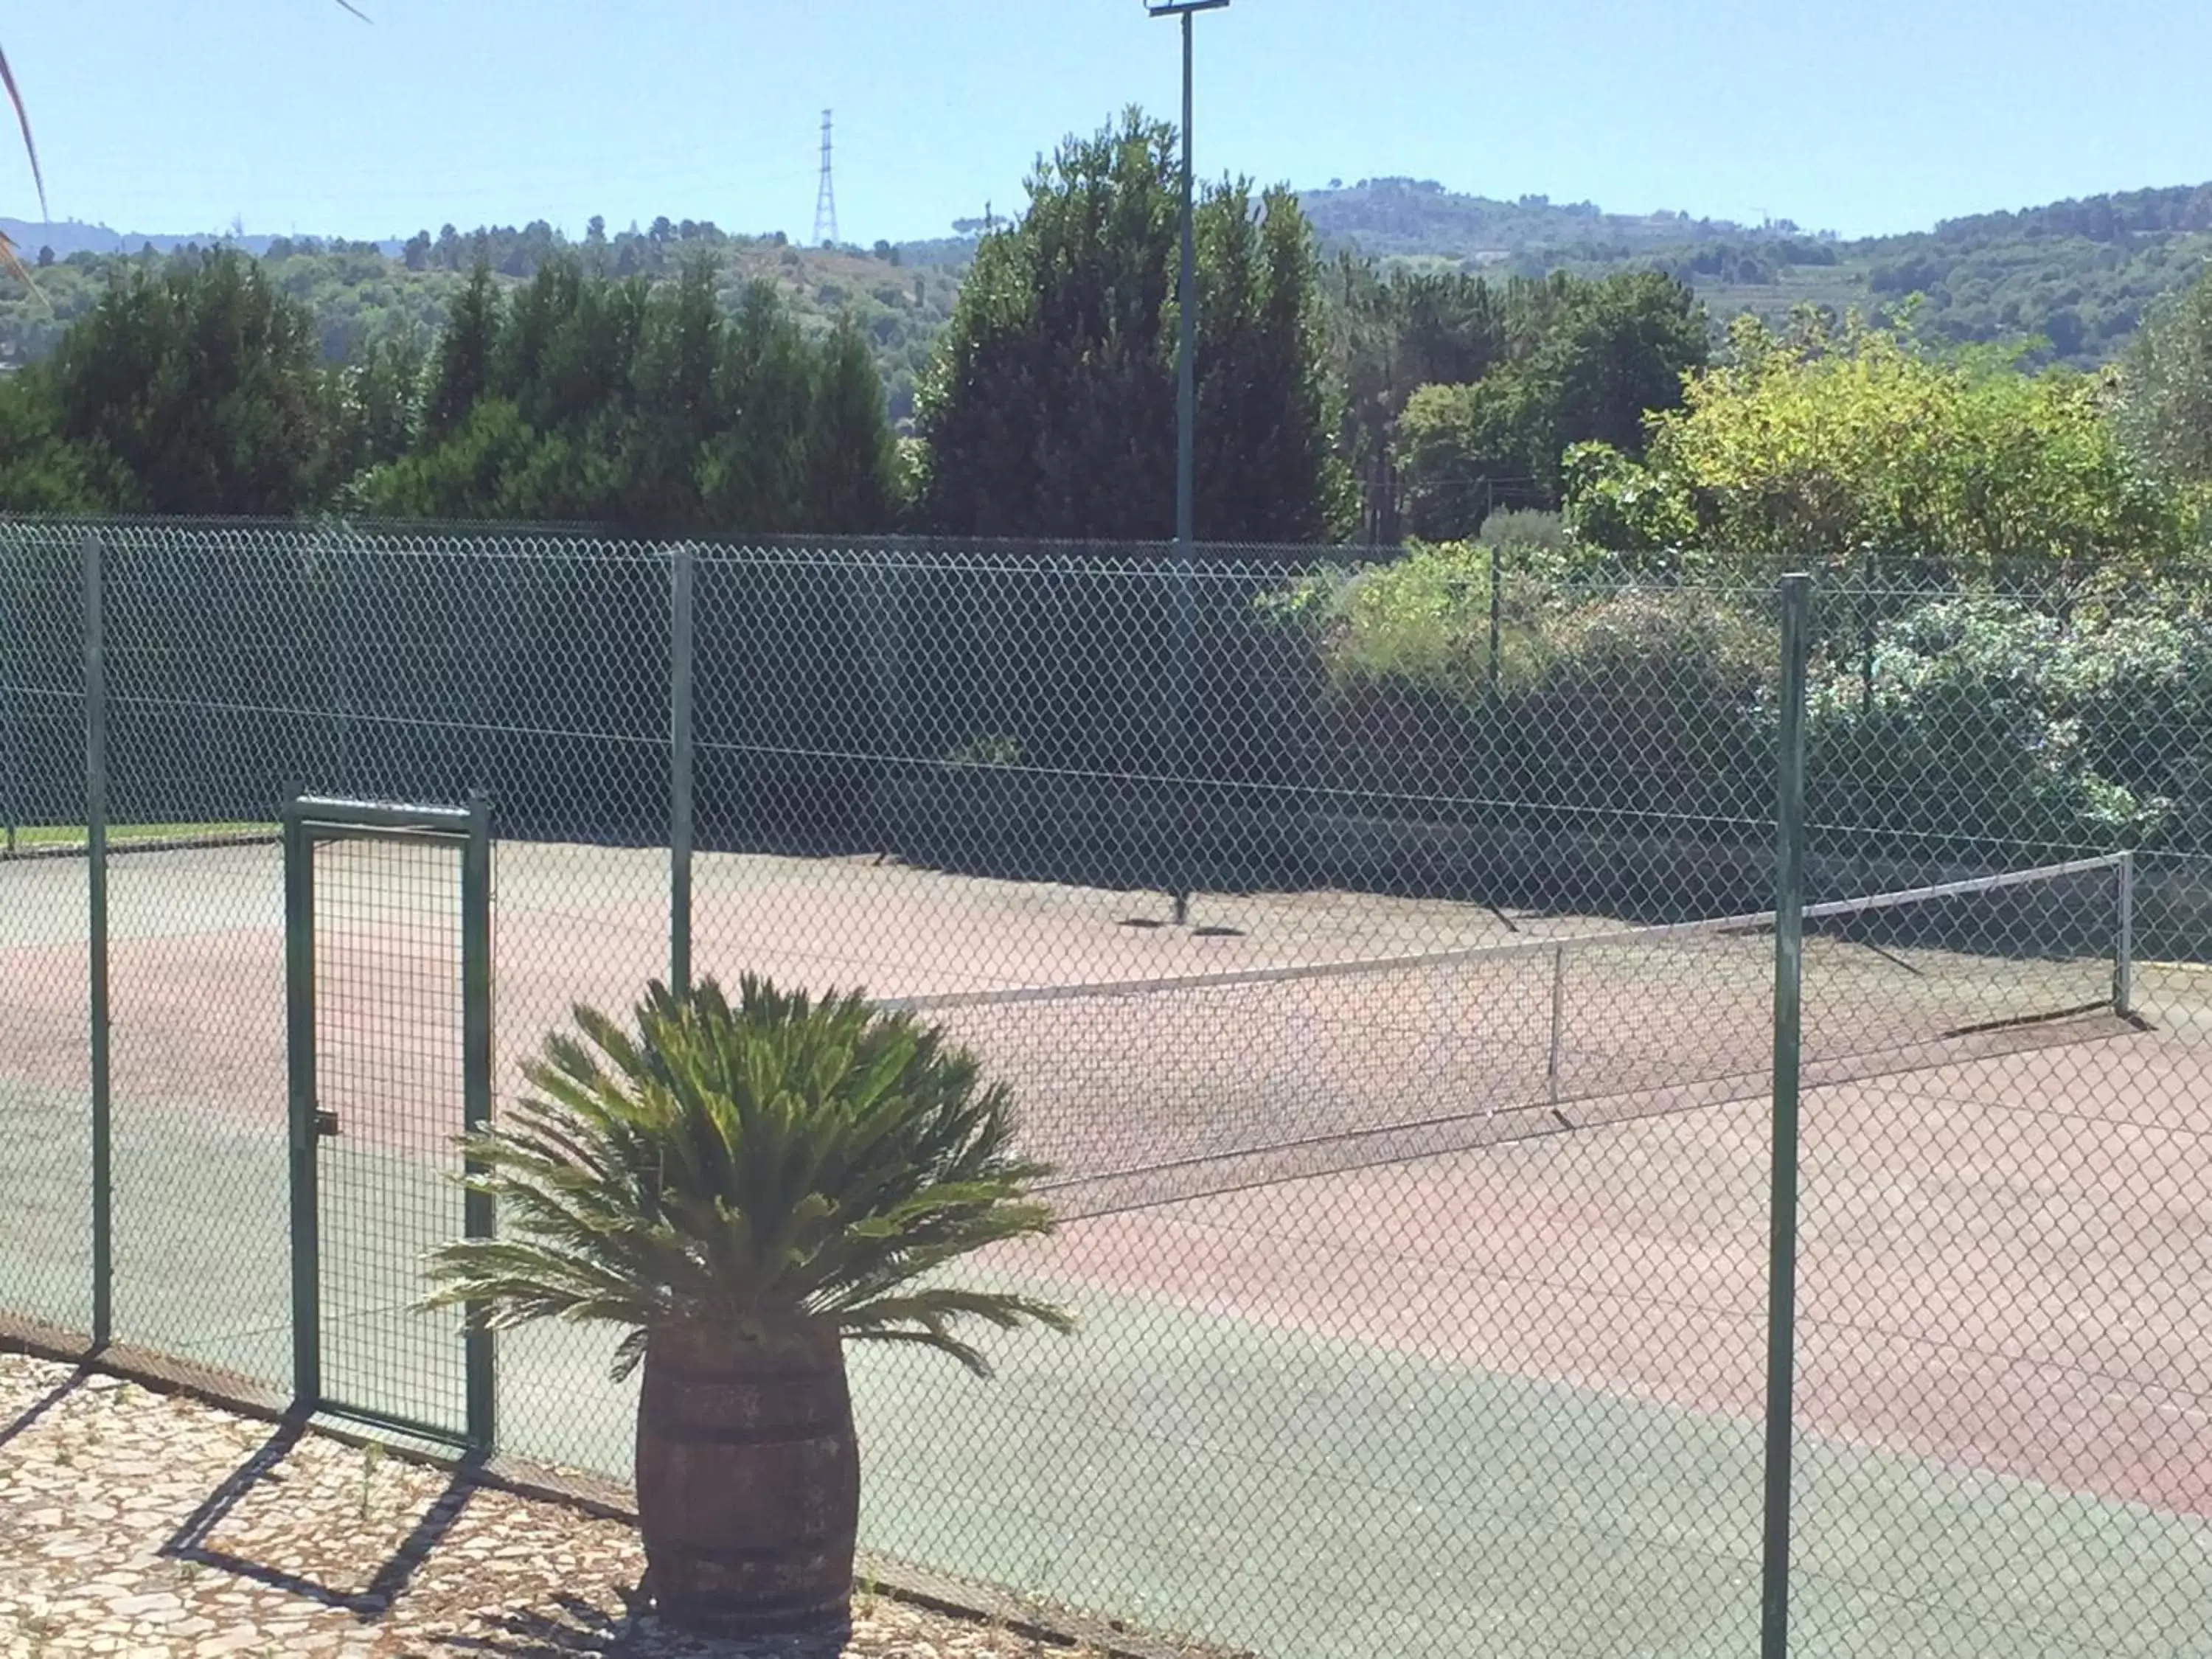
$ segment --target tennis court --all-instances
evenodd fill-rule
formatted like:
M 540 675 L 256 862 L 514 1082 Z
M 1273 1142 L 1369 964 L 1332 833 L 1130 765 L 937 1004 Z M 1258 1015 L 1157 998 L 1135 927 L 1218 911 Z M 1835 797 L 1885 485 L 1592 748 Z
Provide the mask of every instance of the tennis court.
M 872 1547 L 940 1568 L 1281 1654 L 1742 1652 L 1756 1621 L 1771 934 L 1762 921 L 1626 933 L 1610 921 L 1342 894 L 1199 896 L 1184 929 L 1158 896 L 942 875 L 878 861 L 701 855 L 696 872 L 697 969 L 866 988 L 944 1019 L 1019 1089 L 1033 1146 L 1061 1166 L 1060 1236 L 969 1271 L 1036 1284 L 1074 1303 L 1087 1327 L 1075 1341 L 1009 1340 L 995 1383 L 883 1355 L 856 1355 Z M 2202 1226 L 2212 1200 L 2203 1099 L 2185 1042 L 2209 1030 L 2196 975 L 2130 961 L 2116 861 L 2092 860 L 1812 917 L 1808 945 L 1798 1644 L 1804 1653 L 2183 1654 L 2203 1625 L 2212 1513 Z M 279 848 L 235 846 L 118 856 L 111 870 L 118 1334 L 275 1382 L 289 1375 L 283 881 Z M 381 1226 L 332 1267 L 349 1364 L 401 1356 L 404 1401 L 429 1414 L 459 1384 L 451 1334 L 410 1328 L 410 1261 L 452 1225 L 432 1121 L 453 941 L 447 876 L 347 845 L 325 849 L 329 954 L 344 1133 L 324 1201 Z M 0 865 L 1 1262 L 9 1304 L 82 1328 L 88 1256 L 82 861 L 46 858 Z M 574 999 L 621 1006 L 666 960 L 666 854 L 512 842 L 499 847 L 495 913 L 499 1083 Z M 503 1340 L 500 1405 L 509 1449 L 619 1474 L 628 1466 L 629 1396 L 602 1380 L 609 1336 L 555 1329 Z
M 1335 894 L 1203 896 L 1196 928 L 1158 927 L 1159 896 L 950 876 L 889 863 L 706 854 L 697 861 L 693 910 L 696 971 L 852 988 L 944 1023 L 1020 1089 L 1030 1146 L 1074 1188 L 1197 1168 L 1197 1189 L 1507 1139 L 1535 1129 L 1765 1091 L 1770 1060 L 1773 930 L 1763 916 L 1630 930 L 1597 917 L 1515 917 L 1480 906 Z M 2121 856 L 1812 907 L 1808 916 L 1806 1055 L 1816 1082 L 2120 1033 L 2133 979 Z M 285 1097 L 283 849 L 261 843 L 142 852 L 116 860 L 109 881 L 115 1095 L 191 1113 L 281 1123 Z M 521 1085 L 514 1067 L 580 1002 L 620 1012 L 665 968 L 667 855 L 657 851 L 507 842 L 496 854 L 495 1006 L 501 1094 Z M 338 846 L 316 854 L 332 951 L 318 971 L 337 1018 L 326 1040 L 397 1049 L 439 1028 L 437 966 L 457 954 L 458 871 L 370 845 Z M 55 857 L 0 866 L 0 942 L 13 970 L 6 1073 L 18 1089 L 64 1092 L 82 1079 L 85 1012 L 84 863 Z M 420 1091 L 371 1072 L 346 1127 L 355 1139 L 423 1155 L 442 1149 L 435 1112 L 380 1113 L 378 1098 Z M 1174 1193 L 1137 1188 L 1115 1203 L 1158 1202 Z

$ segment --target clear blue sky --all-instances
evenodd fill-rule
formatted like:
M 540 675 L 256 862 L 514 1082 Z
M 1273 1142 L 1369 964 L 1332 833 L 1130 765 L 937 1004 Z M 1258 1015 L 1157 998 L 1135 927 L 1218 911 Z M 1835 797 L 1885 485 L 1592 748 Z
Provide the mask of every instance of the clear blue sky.
M 1006 210 L 1037 151 L 1135 101 L 1170 114 L 1179 94 L 1174 30 L 1126 0 L 362 0 L 365 25 L 328 0 L 74 0 L 0 11 L 0 33 L 36 121 L 53 215 L 146 232 L 245 228 L 375 236 L 544 216 L 574 232 L 594 210 L 617 227 L 659 213 L 805 237 L 812 226 L 819 111 L 836 109 L 839 228 L 848 240 L 933 236 L 989 200 Z M 1764 211 L 1850 234 L 1924 227 L 1941 216 L 2118 188 L 2212 179 L 2212 8 L 2181 1 L 1874 1 L 1814 8 L 1797 0 L 1244 0 L 1200 21 L 1200 167 L 1305 185 L 1389 173 L 1434 178 L 1455 189 L 1755 219 Z M 27 167 L 12 146 L 0 165 L 0 214 L 37 217 Z

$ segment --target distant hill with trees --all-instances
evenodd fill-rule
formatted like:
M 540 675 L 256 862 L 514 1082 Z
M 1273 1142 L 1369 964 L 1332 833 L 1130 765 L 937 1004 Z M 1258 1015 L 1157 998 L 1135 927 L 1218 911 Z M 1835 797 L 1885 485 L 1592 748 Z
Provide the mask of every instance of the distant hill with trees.
M 1658 270 L 1690 286 L 1717 328 L 1746 312 L 1780 326 L 1802 304 L 1893 323 L 1911 309 L 1918 335 L 1935 343 L 2049 342 L 2037 360 L 2090 367 L 2120 356 L 2148 307 L 2186 285 L 2212 261 L 2212 184 L 2142 190 L 1945 221 L 1929 232 L 1845 240 L 1779 219 L 1756 227 L 1673 210 L 1628 215 L 1530 195 L 1510 200 L 1455 192 L 1435 182 L 1391 177 L 1302 191 L 1298 201 L 1324 252 L 1352 253 L 1413 273 L 1480 272 L 1498 279 Z M 798 247 L 781 234 L 738 234 L 702 221 L 659 219 L 612 232 L 597 218 L 574 240 L 547 223 L 419 231 L 409 238 L 367 240 L 276 235 L 142 234 L 81 223 L 0 221 L 0 228 L 37 270 L 38 295 L 0 279 L 0 372 L 52 355 L 66 328 L 117 281 L 150 261 L 226 245 L 258 258 L 276 288 L 313 313 L 323 356 L 332 362 L 385 339 L 434 334 L 479 255 L 503 285 L 524 283 L 555 254 L 574 252 L 592 274 L 667 276 L 688 253 L 709 252 L 719 264 L 718 298 L 732 319 L 756 282 L 771 283 L 802 331 L 818 337 L 848 316 L 883 374 L 891 417 L 902 425 L 980 240 L 994 227 L 990 217 L 962 220 L 943 238 L 870 246 Z
M 803 329 L 774 283 L 757 280 L 730 306 L 720 289 L 727 265 L 695 251 L 662 283 L 593 272 L 575 251 L 550 254 L 526 282 L 503 281 L 481 263 L 460 276 L 434 331 L 389 335 L 331 360 L 314 312 L 282 285 L 288 261 L 221 250 L 133 265 L 108 284 L 46 359 L 0 379 L 0 513 L 64 511 L 152 515 L 282 518 L 337 512 L 386 517 L 599 524 L 635 533 L 878 533 L 896 524 L 905 489 L 880 377 L 850 313 L 818 334 Z
M 0 371 L 51 356 L 70 323 L 90 312 L 104 292 L 146 266 L 228 246 L 255 257 L 276 289 L 313 313 L 324 358 L 333 362 L 371 345 L 411 337 L 422 344 L 437 331 L 480 256 L 501 287 L 519 287 L 558 256 L 572 255 L 593 276 L 669 277 L 696 255 L 708 256 L 718 270 L 717 293 L 726 314 L 733 319 L 756 283 L 767 282 L 809 338 L 824 336 L 848 318 L 868 348 L 884 380 L 895 421 L 910 414 L 915 386 L 957 295 L 959 267 L 945 262 L 964 244 L 956 239 L 909 269 L 901 251 L 887 242 L 863 247 L 798 248 L 781 234 L 733 235 L 708 222 L 663 219 L 611 234 L 598 218 L 574 241 L 543 221 L 463 232 L 452 226 L 386 243 L 305 237 L 138 239 L 121 251 L 95 252 L 82 234 L 71 252 L 45 238 L 51 231 L 105 232 L 105 228 L 0 222 L 34 270 L 37 295 L 0 277 Z
M 1434 180 L 1384 177 L 1301 191 L 1301 204 L 1325 242 L 1349 246 L 1376 258 L 1436 258 L 1484 263 L 1506 263 L 1522 254 L 1550 249 L 1589 252 L 1665 248 L 1744 235 L 1745 226 L 1666 210 L 1637 216 L 1606 212 L 1591 203 L 1556 204 L 1548 196 L 1526 195 L 1511 201 L 1451 191 Z M 1784 223 L 1779 229 L 1795 234 L 1796 227 Z
M 1718 323 L 1747 312 L 1778 323 L 1803 303 L 1893 321 L 1911 305 L 1922 337 L 1962 345 L 2039 337 L 2050 343 L 2044 359 L 2089 367 L 2119 356 L 2151 301 L 2185 286 L 2212 258 L 2212 184 L 2132 191 L 1945 221 L 1929 232 L 1851 240 L 1808 232 L 1786 219 L 1755 227 L 1667 211 L 1632 216 L 1532 196 L 1508 201 L 1451 192 L 1433 181 L 1386 178 L 1303 192 L 1301 201 L 1324 243 L 1391 263 L 1539 276 L 1559 270 L 1595 276 L 1621 270 L 1660 270 L 1691 285 Z

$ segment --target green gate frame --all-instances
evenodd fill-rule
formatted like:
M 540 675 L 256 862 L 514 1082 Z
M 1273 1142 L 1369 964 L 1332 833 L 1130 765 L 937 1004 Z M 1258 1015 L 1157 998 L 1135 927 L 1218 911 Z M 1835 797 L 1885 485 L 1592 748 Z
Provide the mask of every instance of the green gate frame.
M 484 1127 L 492 1119 L 492 1057 L 489 807 L 480 794 L 464 806 L 420 805 L 301 796 L 286 803 L 283 812 L 294 1410 L 346 1419 L 488 1455 L 495 1443 L 495 1341 L 481 1308 L 468 1308 L 465 1340 L 465 1427 L 461 1431 L 326 1396 L 322 1380 L 318 1144 L 323 1132 L 317 1099 L 313 852 L 323 842 L 362 839 L 452 844 L 459 852 L 465 1129 Z M 473 1239 L 494 1237 L 495 1220 L 491 1197 L 471 1190 L 464 1200 L 464 1235 Z M 480 1172 L 472 1158 L 466 1172 Z

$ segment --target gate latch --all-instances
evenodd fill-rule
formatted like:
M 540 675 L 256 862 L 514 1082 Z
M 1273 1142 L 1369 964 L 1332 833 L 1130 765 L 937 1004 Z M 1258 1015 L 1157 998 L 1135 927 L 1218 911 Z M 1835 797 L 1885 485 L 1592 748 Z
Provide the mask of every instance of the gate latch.
M 336 1111 L 319 1108 L 314 1113 L 315 1133 L 319 1136 L 337 1137 L 341 1133 L 338 1115 Z

